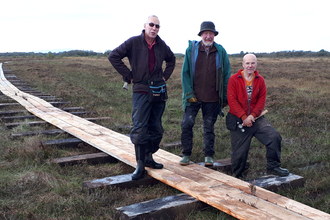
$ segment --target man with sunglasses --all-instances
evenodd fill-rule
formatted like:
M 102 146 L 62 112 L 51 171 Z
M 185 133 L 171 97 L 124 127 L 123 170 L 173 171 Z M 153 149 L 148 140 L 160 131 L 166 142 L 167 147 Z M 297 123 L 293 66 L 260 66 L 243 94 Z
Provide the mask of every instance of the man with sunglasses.
M 217 119 L 218 115 L 223 116 L 222 108 L 227 105 L 227 85 L 231 72 L 231 66 L 226 51 L 221 45 L 214 42 L 214 37 L 218 35 L 213 22 L 209 21 L 205 21 L 201 25 L 198 35 L 202 38 L 201 41 L 189 41 L 189 46 L 186 51 L 181 73 L 183 92 L 183 107 L 184 113 L 181 125 L 182 130 L 181 139 L 183 157 L 180 161 L 181 166 L 188 165 L 192 153 L 193 141 L 193 127 L 195 123 L 195 119 L 200 109 L 202 110 L 204 131 L 203 136 L 203 153 L 205 156 L 205 166 L 212 166 L 213 164 L 215 134 L 214 133 L 214 125 Z
M 154 15 L 148 17 L 147 21 L 144 25 L 144 29 L 141 34 L 130 38 L 110 53 L 108 59 L 113 66 L 123 77 L 126 82 L 133 83 L 133 105 L 132 114 L 133 128 L 130 134 L 131 142 L 134 143 L 137 166 L 132 176 L 133 181 L 143 178 L 145 173 L 145 166 L 155 169 L 163 169 L 163 164 L 154 161 L 152 155 L 158 150 L 163 134 L 163 130 L 161 118 L 165 108 L 165 100 L 155 102 L 148 100 L 148 93 L 150 86 L 150 82 L 154 80 L 163 81 L 163 85 L 169 79 L 174 69 L 176 59 L 172 51 L 158 35 L 160 24 L 158 17 Z M 131 70 L 126 66 L 122 60 L 126 56 L 129 60 Z M 162 67 L 163 61 L 167 62 L 164 71 Z

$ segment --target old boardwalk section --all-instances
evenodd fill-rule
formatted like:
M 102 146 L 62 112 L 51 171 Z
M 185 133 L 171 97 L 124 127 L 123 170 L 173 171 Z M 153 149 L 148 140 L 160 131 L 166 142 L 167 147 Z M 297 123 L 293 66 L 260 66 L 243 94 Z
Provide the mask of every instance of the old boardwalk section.
M 310 207 L 257 186 L 254 190 L 251 190 L 251 184 L 217 171 L 205 167 L 195 163 L 188 166 L 180 166 L 178 162 L 181 157 L 160 149 L 154 156 L 155 160 L 164 164 L 164 169 L 158 170 L 146 168 L 149 176 L 173 187 L 203 202 L 239 219 L 249 219 L 253 220 L 262 219 L 281 219 L 285 220 L 302 219 L 320 219 L 318 220 L 330 219 L 330 215 L 326 213 Z M 85 142 L 107 154 L 135 168 L 136 164 L 133 145 L 128 137 L 96 124 L 88 120 L 55 107 L 45 100 L 19 90 L 6 79 L 2 70 L 2 64 L 0 64 L 0 91 L 5 95 L 15 100 L 37 117 L 51 124 Z

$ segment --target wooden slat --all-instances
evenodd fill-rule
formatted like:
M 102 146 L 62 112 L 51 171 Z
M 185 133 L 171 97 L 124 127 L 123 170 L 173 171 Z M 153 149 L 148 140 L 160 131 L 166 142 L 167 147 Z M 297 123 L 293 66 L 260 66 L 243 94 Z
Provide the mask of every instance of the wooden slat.
M 10 110 L 6 111 L 0 111 L 0 117 L 3 116 L 8 116 L 20 114 L 29 113 L 27 110 Z M 63 111 L 71 112 L 73 113 L 71 114 L 76 114 L 76 112 L 73 112 L 71 111 L 85 110 L 83 107 L 70 107 L 66 108 L 62 108 Z M 34 117 L 36 117 L 35 115 Z
M 255 194 L 251 194 L 251 189 L 247 183 L 238 179 L 199 165 L 193 164 L 184 167 L 179 165 L 180 157 L 163 150 L 158 150 L 154 157 L 158 161 L 164 164 L 164 169 L 156 170 L 147 168 L 148 174 L 153 177 L 194 197 L 210 205 L 239 219 L 304 219 L 330 219 L 330 215 L 303 204 L 258 187 Z M 134 147 L 127 136 L 118 133 L 56 108 L 46 101 L 20 91 L 6 80 L 1 72 L 0 90 L 6 95 L 14 99 L 22 105 L 33 114 L 46 121 L 104 152 L 136 168 L 134 151 Z
M 29 132 L 15 133 L 11 133 L 12 138 L 17 138 L 29 136 L 44 135 L 56 135 L 63 134 L 66 132 L 60 129 L 52 129 L 54 130 L 50 130 L 34 131 Z
M 32 121 L 30 122 L 19 122 L 9 123 L 5 123 L 5 126 L 10 129 L 15 127 L 23 125 L 34 126 L 38 126 L 48 124 L 50 124 L 46 121 Z M 84 118 L 87 120 L 93 122 L 103 120 L 108 120 L 112 118 L 109 117 L 101 117 L 97 118 Z
M 2 120 L 6 122 L 10 122 L 15 120 L 19 120 L 32 119 L 38 118 L 37 116 L 33 115 L 24 115 L 22 116 L 15 116 L 3 117 L 3 119 Z M 71 114 L 76 115 L 97 115 L 97 112 L 93 111 L 85 111 L 83 112 L 71 112 Z M 105 118 L 108 119 L 109 119 L 109 117 Z M 103 118 L 105 119 L 104 116 Z
M 48 162 L 58 164 L 62 166 L 64 166 L 68 164 L 72 165 L 82 163 L 85 161 L 90 164 L 96 164 L 109 162 L 111 163 L 115 163 L 119 161 L 115 159 L 107 154 L 103 152 L 101 152 L 99 153 L 88 154 L 73 156 L 69 157 L 57 158 L 50 161 Z

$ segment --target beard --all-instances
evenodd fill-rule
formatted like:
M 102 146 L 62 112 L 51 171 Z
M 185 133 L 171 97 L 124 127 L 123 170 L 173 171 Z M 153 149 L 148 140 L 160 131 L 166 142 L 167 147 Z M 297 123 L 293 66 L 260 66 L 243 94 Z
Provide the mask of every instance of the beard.
M 211 42 L 205 42 L 203 39 L 202 41 L 204 45 L 204 46 L 208 47 L 212 46 L 214 42 L 213 41 Z

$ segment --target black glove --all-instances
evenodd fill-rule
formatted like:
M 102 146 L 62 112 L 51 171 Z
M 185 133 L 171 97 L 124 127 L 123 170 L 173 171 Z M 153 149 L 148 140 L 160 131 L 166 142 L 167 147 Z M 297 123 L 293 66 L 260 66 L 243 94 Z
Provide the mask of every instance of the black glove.
M 123 76 L 123 81 L 129 83 L 127 84 L 131 84 L 131 79 L 129 79 Z

